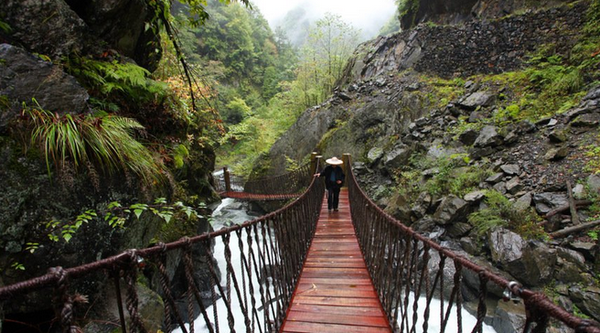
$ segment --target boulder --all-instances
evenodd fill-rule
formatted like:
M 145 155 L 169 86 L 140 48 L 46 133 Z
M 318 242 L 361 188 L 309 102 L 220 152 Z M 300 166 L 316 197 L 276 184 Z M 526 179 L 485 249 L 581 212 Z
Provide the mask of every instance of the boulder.
M 489 245 L 491 253 L 492 261 L 499 263 L 502 267 L 506 266 L 510 263 L 521 259 L 523 254 L 523 250 L 526 245 L 526 243 L 521 236 L 507 229 L 502 228 L 498 228 L 490 232 L 489 237 Z
M 497 132 L 497 128 L 494 126 L 487 125 L 483 127 L 474 143 L 474 147 L 494 147 L 503 144 L 503 137 Z
M 412 150 L 408 147 L 404 145 L 398 145 L 393 148 L 385 155 L 384 162 L 385 167 L 389 169 L 395 169 L 407 164 L 412 153 Z
M 597 244 L 593 242 L 588 242 L 576 241 L 570 243 L 569 246 L 576 251 L 580 253 L 588 260 L 592 261 L 594 258 L 594 253 L 596 249 L 598 246 Z
M 519 177 L 514 177 L 507 181 L 505 186 L 507 192 L 513 195 L 517 193 L 523 188 L 523 184 L 521 182 Z
M 538 193 L 533 196 L 533 201 L 537 212 L 542 215 L 547 213 L 554 209 L 568 204 L 568 200 L 567 195 L 563 193 L 549 192 L 545 192 L 543 193 Z
M 89 54 L 98 55 L 110 48 L 118 51 L 125 56 L 133 59 L 139 64 L 153 71 L 161 57 L 159 34 L 152 29 L 147 29 L 146 23 L 151 20 L 150 16 L 154 14 L 147 3 L 142 0 L 104 0 L 86 1 L 64 0 L 48 1 L 26 0 L 4 0 L 3 5 L 3 16 L 12 29 L 11 37 L 15 40 L 17 44 L 24 45 L 27 49 L 56 59 L 73 54 Z
M 411 212 L 408 199 L 407 197 L 397 192 L 390 200 L 388 205 L 385 210 L 388 213 L 398 220 L 405 224 L 410 225 L 411 219 Z
M 508 165 L 504 165 L 500 166 L 500 168 L 503 172 L 504 174 L 512 176 L 519 175 L 522 173 L 520 166 L 516 164 L 506 164 Z
M 411 208 L 411 214 L 417 219 L 419 219 L 429 212 L 430 208 L 432 205 L 432 200 L 433 200 L 430 194 L 426 192 L 422 192 L 417 199 Z
M 600 194 L 600 175 L 595 174 L 591 174 L 590 177 L 589 175 L 586 182 L 588 186 L 591 193 L 593 193 Z
M 6 96 L 10 102 L 10 111 L 0 114 L 0 134 L 10 120 L 21 112 L 23 102 L 30 107 L 38 106 L 46 110 L 60 114 L 68 112 L 73 113 L 79 113 L 86 110 L 86 104 L 89 96 L 86 90 L 71 76 L 63 72 L 61 68 L 30 54 L 21 48 L 6 44 L 0 44 L 0 92 L 0 96 Z
M 374 164 L 380 160 L 384 153 L 382 148 L 378 147 L 373 147 L 375 148 L 370 149 L 367 155 L 367 157 L 368 161 L 372 164 Z
M 567 141 L 567 135 L 565 130 L 556 129 L 549 134 L 549 138 L 550 142 L 555 143 L 562 143 L 566 141 Z
M 501 181 L 504 176 L 504 173 L 499 172 L 501 173 L 496 173 L 492 175 L 485 179 L 486 182 L 490 183 L 495 184 Z
M 462 237 L 467 235 L 473 228 L 474 227 L 470 224 L 465 222 L 457 222 L 453 224 L 447 229 L 447 234 L 454 239 Z
M 494 95 L 487 91 L 478 91 L 468 95 L 457 103 L 458 106 L 468 110 L 474 110 L 478 107 L 488 106 L 492 103 L 494 99 Z
M 497 333 L 507 333 L 522 332 L 526 321 L 525 305 L 521 302 L 515 303 L 510 301 L 506 302 L 502 300 L 499 300 L 495 312 L 495 316 L 492 317 L 491 325 Z
M 515 209 L 520 210 L 518 211 L 523 211 L 527 209 L 531 206 L 532 200 L 532 194 L 529 192 L 518 198 L 514 204 Z
M 529 241 L 526 247 L 523 248 L 522 256 L 519 260 L 511 262 L 507 267 L 507 271 L 521 282 L 530 286 L 540 286 L 552 279 L 557 260 L 556 250 L 542 242 L 536 241 Z
M 593 127 L 597 126 L 600 122 L 600 114 L 593 113 L 595 114 L 584 114 L 577 117 L 570 122 L 571 126 L 576 127 Z
M 552 147 L 547 151 L 545 155 L 545 159 L 551 161 L 556 161 L 564 159 L 569 153 L 569 149 L 566 145 L 561 147 Z
M 583 287 L 579 285 L 572 285 L 569 289 L 569 295 L 571 299 L 574 303 L 582 312 L 596 320 L 600 320 L 600 288 L 593 286 L 589 286 Z
M 580 273 L 586 270 L 585 259 L 583 255 L 576 251 L 560 247 L 557 247 L 557 253 L 558 257 L 557 262 L 555 278 L 559 281 L 566 284 L 575 283 L 582 283 L 587 282 Z
M 64 0 L 50 1 L 26 0 L 4 0 L 2 4 L 3 20 L 10 26 L 12 31 L 11 36 L 17 44 L 24 45 L 29 50 L 56 59 L 98 45 L 98 40 L 91 35 L 85 23 L 70 7 Z
M 468 129 L 459 135 L 459 141 L 465 145 L 469 146 L 473 145 L 477 138 L 479 134 L 478 132 L 473 129 Z
M 463 199 L 468 202 L 473 203 L 479 202 L 480 201 L 485 197 L 486 191 L 484 190 L 477 190 L 479 191 L 474 191 L 469 193 L 465 195 Z
M 461 221 L 465 220 L 467 215 L 469 206 L 466 201 L 453 195 L 451 195 L 444 198 L 439 206 L 435 212 L 433 217 L 437 223 L 441 225 L 445 225 L 450 224 L 456 221 Z

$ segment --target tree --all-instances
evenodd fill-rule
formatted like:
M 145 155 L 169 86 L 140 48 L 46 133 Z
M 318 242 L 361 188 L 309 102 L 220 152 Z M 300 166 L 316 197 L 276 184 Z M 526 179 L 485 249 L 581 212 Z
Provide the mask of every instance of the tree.
M 298 68 L 297 75 L 297 86 L 302 92 L 306 108 L 322 102 L 332 93 L 335 82 L 341 77 L 345 64 L 358 44 L 359 36 L 359 30 L 342 21 L 341 16 L 327 13 L 324 18 L 317 21 L 315 26 L 310 29 L 308 41 L 301 53 L 301 63 Z

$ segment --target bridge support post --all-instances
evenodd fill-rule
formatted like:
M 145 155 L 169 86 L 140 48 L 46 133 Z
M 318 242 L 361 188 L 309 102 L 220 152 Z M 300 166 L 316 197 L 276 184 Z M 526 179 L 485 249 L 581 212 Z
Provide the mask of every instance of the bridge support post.
M 225 184 L 225 191 L 227 192 L 231 192 L 231 187 L 230 174 L 227 168 L 228 167 L 223 167 L 223 173 Z
M 319 160 L 323 157 L 320 155 L 319 156 L 317 152 L 313 152 L 312 154 L 311 152 L 311 176 L 317 173 L 318 171 L 317 169 L 319 165 L 320 167 L 321 161 Z
M 342 165 L 343 170 L 346 175 L 350 167 L 351 159 L 351 154 L 347 153 L 344 153 L 342 157 L 343 164 Z

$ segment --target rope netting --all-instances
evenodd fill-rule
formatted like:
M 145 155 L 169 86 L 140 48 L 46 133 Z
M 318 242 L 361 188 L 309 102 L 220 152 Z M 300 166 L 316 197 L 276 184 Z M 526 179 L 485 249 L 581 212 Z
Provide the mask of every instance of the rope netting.
M 165 332 L 193 332 L 199 327 L 208 332 L 272 332 L 279 331 L 315 230 L 324 193 L 323 183 L 308 177 L 312 182 L 307 190 L 298 198 L 281 209 L 257 219 L 216 231 L 166 244 L 162 243 L 146 249 L 132 250 L 93 263 L 66 269 L 60 267 L 52 268 L 43 276 L 0 288 L 0 309 L 19 308 L 20 304 L 10 304 L 19 301 L 26 302 L 27 297 L 54 290 L 56 296 L 46 305 L 48 309 L 56 309 L 56 318 L 54 322 L 59 323 L 63 332 L 81 332 L 76 310 L 80 296 L 74 286 L 74 281 L 88 279 L 94 274 L 104 274 L 104 279 L 113 282 L 120 315 L 120 327 L 122 332 L 148 332 L 148 325 L 140 312 L 137 281 L 143 266 L 144 274 L 149 275 L 148 269 L 159 282 L 160 295 L 164 304 L 164 324 L 158 328 Z M 186 290 L 180 297 L 173 295 L 174 278 L 185 281 Z M 171 276 L 166 267 L 183 266 L 183 277 Z M 200 266 L 206 276 L 202 279 L 197 278 Z M 215 263 L 220 258 L 224 265 L 219 266 Z
M 525 289 L 518 283 L 509 281 L 479 266 L 431 240 L 415 232 L 385 212 L 370 200 L 358 184 L 350 167 L 347 175 L 352 219 L 362 252 L 376 290 L 393 329 L 398 332 L 464 332 L 482 332 L 487 309 L 488 290 L 493 287 L 503 292 L 506 301 L 522 299 L 527 318 L 522 332 L 546 332 L 551 318 L 560 321 L 577 332 L 600 333 L 600 328 L 593 322 L 575 316 L 556 305 L 542 293 Z M 472 327 L 465 327 L 462 312 L 464 308 L 463 292 L 466 287 L 463 279 L 468 275 L 478 278 L 476 320 Z M 434 329 L 430 327 L 434 322 L 440 326 Z
M 311 164 L 308 163 L 296 169 L 285 174 L 274 176 L 252 179 L 248 181 L 235 177 L 231 177 L 226 169 L 215 178 L 215 189 L 223 196 L 241 199 L 266 200 L 286 200 L 297 196 L 310 185 L 311 179 Z M 238 193 L 243 191 L 244 195 Z

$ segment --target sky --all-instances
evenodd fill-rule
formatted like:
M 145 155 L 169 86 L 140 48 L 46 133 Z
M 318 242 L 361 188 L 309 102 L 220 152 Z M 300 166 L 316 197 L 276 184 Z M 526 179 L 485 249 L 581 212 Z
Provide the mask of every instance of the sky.
M 278 19 L 283 18 L 288 11 L 302 5 L 309 12 L 314 12 L 316 18 L 322 18 L 326 12 L 340 15 L 344 22 L 350 23 L 356 28 L 363 30 L 364 32 L 373 31 L 376 33 L 388 20 L 395 13 L 396 7 L 394 0 L 293 0 L 251 0 L 255 7 L 258 7 L 263 16 L 268 20 L 273 30 Z

